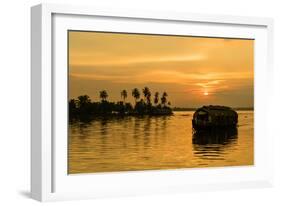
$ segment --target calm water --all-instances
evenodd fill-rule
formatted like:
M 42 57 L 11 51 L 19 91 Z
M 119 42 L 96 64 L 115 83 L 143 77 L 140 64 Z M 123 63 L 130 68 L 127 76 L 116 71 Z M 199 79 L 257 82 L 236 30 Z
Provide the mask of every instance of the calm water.
M 193 112 L 174 112 L 174 116 L 150 117 L 133 117 L 102 119 L 94 120 L 88 123 L 77 122 L 70 124 L 69 135 L 69 174 L 84 173 L 118 171 L 138 170 L 167 169 L 198 167 L 225 166 L 246 165 L 252 165 L 254 161 L 253 152 L 253 111 L 240 111 L 239 114 L 239 125 L 237 130 L 226 132 L 217 132 L 210 134 L 199 133 L 193 135 L 191 122 Z

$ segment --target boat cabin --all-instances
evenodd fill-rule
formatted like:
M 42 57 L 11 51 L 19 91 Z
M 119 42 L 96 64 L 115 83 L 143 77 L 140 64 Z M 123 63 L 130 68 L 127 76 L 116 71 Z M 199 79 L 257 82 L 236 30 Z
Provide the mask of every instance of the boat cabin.
M 208 106 L 204 106 L 196 110 L 194 114 L 193 115 L 192 125 L 195 130 L 202 129 L 213 128 L 218 127 L 222 127 L 226 128 L 231 127 L 236 127 L 236 126 L 238 122 L 238 115 L 236 111 L 229 107 L 223 106 L 214 105 L 210 105 Z

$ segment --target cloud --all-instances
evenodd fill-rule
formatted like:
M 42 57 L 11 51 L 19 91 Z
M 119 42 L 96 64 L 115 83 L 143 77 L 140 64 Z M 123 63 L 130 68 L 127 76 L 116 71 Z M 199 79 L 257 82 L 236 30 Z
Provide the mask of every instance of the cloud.
M 169 97 L 177 106 L 200 105 L 209 101 L 213 103 L 229 104 L 242 106 L 244 105 L 248 106 L 253 104 L 254 55 L 253 50 L 254 40 L 226 40 L 219 38 L 185 37 L 148 35 L 123 34 L 87 32 L 71 32 L 69 40 L 69 64 L 70 86 L 70 96 L 74 97 L 82 93 L 92 95 L 96 95 L 99 90 L 107 89 L 113 101 L 120 98 L 120 89 L 132 89 L 132 87 L 137 87 L 150 86 L 151 90 L 165 90 L 169 91 Z M 208 91 L 209 95 L 208 99 L 202 95 L 204 91 Z
M 179 55 L 163 56 L 157 56 L 151 57 L 147 56 L 130 58 L 120 58 L 102 59 L 96 62 L 93 62 L 92 59 L 91 55 L 78 56 L 74 55 L 70 56 L 71 59 L 77 59 L 71 61 L 71 66 L 81 67 L 82 66 L 92 67 L 103 66 L 112 66 L 116 67 L 121 66 L 128 66 L 146 64 L 165 63 L 184 62 L 186 63 L 194 61 L 201 61 L 208 58 L 207 57 L 201 54 L 197 54 L 187 55 L 177 54 Z

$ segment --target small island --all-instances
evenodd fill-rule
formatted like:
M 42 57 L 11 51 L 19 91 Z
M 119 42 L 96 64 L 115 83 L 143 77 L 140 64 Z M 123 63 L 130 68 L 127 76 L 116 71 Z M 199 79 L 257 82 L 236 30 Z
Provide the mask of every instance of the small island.
M 168 115 L 172 115 L 173 113 L 170 107 L 171 103 L 167 100 L 168 96 L 167 92 L 163 92 L 161 96 L 159 92 L 155 92 L 153 96 L 149 88 L 147 87 L 142 88 L 143 98 L 141 98 L 141 93 L 138 88 L 134 88 L 131 93 L 135 100 L 135 104 L 133 106 L 130 102 L 126 102 L 127 96 L 128 98 L 128 93 L 125 89 L 120 92 L 121 101 L 115 102 L 111 102 L 107 100 L 109 95 L 106 90 L 99 91 L 99 96 L 101 100 L 97 102 L 92 101 L 88 95 L 82 95 L 77 97 L 77 99 L 70 99 L 68 104 L 69 106 L 69 120 L 78 119 L 91 119 L 96 117 L 105 116 L 122 116 L 135 115 L 133 116 L 142 115 L 149 115 L 153 116 Z

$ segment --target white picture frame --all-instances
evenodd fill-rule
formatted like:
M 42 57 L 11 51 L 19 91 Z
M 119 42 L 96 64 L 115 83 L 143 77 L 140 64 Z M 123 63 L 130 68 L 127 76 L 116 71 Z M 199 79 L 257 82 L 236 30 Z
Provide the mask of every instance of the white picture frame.
M 273 76 L 273 20 L 268 18 L 191 14 L 187 13 L 122 10 L 51 4 L 41 4 L 31 8 L 31 72 L 31 96 L 31 113 L 31 197 L 37 200 L 45 201 L 117 196 L 142 194 L 199 191 L 208 191 L 216 189 L 233 189 L 255 187 L 265 187 L 273 185 L 273 135 L 268 124 L 270 104 L 271 80 Z M 66 170 L 67 163 L 66 142 L 66 128 L 67 108 L 65 99 L 67 94 L 67 79 L 65 62 L 67 58 L 65 51 L 67 43 L 65 33 L 69 29 L 125 32 L 130 31 L 138 33 L 177 34 L 185 34 L 201 36 L 248 38 L 254 38 L 258 40 L 255 46 L 255 165 L 247 167 L 237 167 L 215 168 L 128 172 L 119 172 L 68 176 Z M 193 31 L 187 30 L 192 27 Z M 154 24 L 160 25 L 155 27 Z

